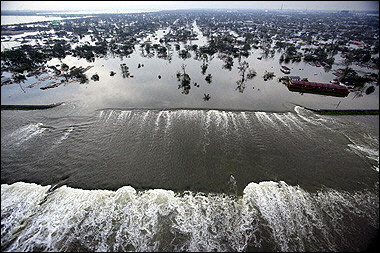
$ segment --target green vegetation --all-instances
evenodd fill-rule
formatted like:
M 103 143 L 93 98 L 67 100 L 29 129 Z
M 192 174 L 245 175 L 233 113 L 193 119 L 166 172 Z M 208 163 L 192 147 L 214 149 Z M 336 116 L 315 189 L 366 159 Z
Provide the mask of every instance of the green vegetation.
M 24 45 L 19 48 L 10 50 L 7 49 L 1 52 L 2 70 L 6 71 L 22 73 L 25 71 L 31 71 L 35 68 L 45 63 L 47 59 L 48 55 L 45 54 L 29 45 Z
M 353 85 L 355 88 L 359 88 L 359 89 L 364 87 L 365 83 L 372 81 L 372 78 L 368 76 L 359 76 L 356 71 L 351 68 L 347 67 L 346 68 L 343 74 L 340 79 L 341 82 L 345 84 Z
M 239 64 L 238 69 L 241 76 L 241 78 L 237 81 L 236 82 L 237 86 L 236 90 L 237 90 L 241 93 L 243 93 L 245 89 L 246 85 L 246 81 L 254 78 L 257 74 L 255 70 L 250 68 L 248 62 L 244 61 L 239 61 Z M 248 74 L 246 74 L 246 72 L 248 69 Z
M 249 80 L 254 78 L 257 74 L 255 70 L 251 69 L 248 70 L 247 79 L 249 79 Z
M 123 63 L 119 65 L 121 66 L 120 67 L 122 72 L 122 76 L 123 78 L 127 78 L 130 77 L 129 67 L 125 65 L 127 64 Z
M 222 55 L 217 56 L 224 61 L 223 69 L 224 68 L 230 70 L 231 70 L 234 62 L 233 63 L 233 58 L 231 56 L 222 54 Z
M 210 84 L 212 81 L 212 76 L 213 75 L 209 74 L 205 77 L 206 82 Z
M 204 63 L 201 65 L 202 72 L 201 72 L 204 76 L 208 67 L 208 64 Z
M 22 82 L 29 76 L 41 74 L 43 67 L 51 68 L 57 77 L 64 77 L 67 83 L 70 79 L 78 79 L 82 84 L 88 81 L 83 68 L 71 68 L 63 62 L 60 66 L 45 66 L 47 62 L 54 58 L 63 59 L 69 55 L 91 61 L 108 55 L 126 57 L 136 51 L 143 57 L 156 57 L 171 61 L 173 53 L 185 60 L 192 56 L 201 63 L 201 72 L 208 84 L 212 82 L 212 74 L 206 75 L 209 65 L 215 54 L 223 61 L 222 68 L 231 71 L 235 64 L 239 72 L 239 79 L 236 83 L 238 91 L 243 92 L 247 80 L 254 78 L 258 74 L 243 60 L 255 50 L 260 50 L 259 60 L 274 56 L 276 52 L 281 54 L 278 61 L 287 63 L 304 61 L 318 67 L 323 66 L 325 71 L 330 71 L 338 52 L 345 60 L 346 68 L 338 80 L 345 84 L 354 86 L 355 90 L 362 90 L 368 82 L 378 82 L 378 74 L 362 76 L 348 66 L 361 64 L 365 67 L 374 68 L 379 65 L 378 51 L 379 47 L 378 38 L 373 34 L 378 34 L 378 17 L 368 16 L 357 17 L 353 15 L 343 17 L 336 13 L 310 13 L 306 15 L 275 15 L 258 11 L 230 12 L 208 11 L 194 11 L 190 13 L 185 11 L 161 12 L 147 14 L 101 15 L 65 21 L 30 25 L 2 26 L 2 35 L 29 32 L 36 32 L 36 35 L 28 35 L 21 39 L 21 47 L 1 52 L 1 71 L 14 72 L 13 78 L 15 82 Z M 189 94 L 191 80 L 197 88 L 183 66 L 183 71 L 176 74 L 184 93 Z M 191 28 L 194 21 L 201 32 L 207 38 L 207 42 L 202 46 L 193 43 L 199 32 Z M 129 69 L 125 64 L 120 64 L 122 78 L 131 77 Z M 156 30 L 170 28 L 159 40 L 156 36 Z M 275 72 L 267 72 L 263 77 L 265 81 L 273 79 Z M 37 43 L 33 46 L 24 44 L 30 39 L 36 39 Z M 366 94 L 371 94 L 376 87 L 372 86 L 365 90 Z M 99 75 L 95 73 L 90 80 L 99 81 Z M 110 76 L 117 74 L 111 70 Z M 55 30 L 51 37 L 50 30 Z M 354 47 L 349 44 L 359 44 Z M 138 68 L 144 67 L 138 63 Z M 60 39 L 53 39 L 56 35 Z
M 13 74 L 12 76 L 15 82 L 18 83 L 25 81 L 26 79 L 25 75 L 19 74 Z
M 95 81 L 99 81 L 99 75 L 98 74 L 94 74 L 91 78 L 91 80 Z
M 70 71 L 68 76 L 71 78 L 79 79 L 80 83 L 84 83 L 88 82 L 88 78 L 87 77 L 84 73 L 84 69 L 81 67 L 73 67 Z
M 181 83 L 180 84 L 178 87 L 178 89 L 179 89 L 183 88 L 182 93 L 186 95 L 190 93 L 189 92 L 191 88 L 190 82 L 191 80 L 190 76 L 186 73 L 186 65 L 182 64 L 182 69 L 183 73 L 182 73 L 178 71 L 176 75 L 177 76 L 177 80 Z
M 274 72 L 267 72 L 263 77 L 264 81 L 271 80 L 275 77 L 275 76 Z
M 367 88 L 365 92 L 367 95 L 368 95 L 374 92 L 375 91 L 375 87 L 373 86 L 371 86 Z

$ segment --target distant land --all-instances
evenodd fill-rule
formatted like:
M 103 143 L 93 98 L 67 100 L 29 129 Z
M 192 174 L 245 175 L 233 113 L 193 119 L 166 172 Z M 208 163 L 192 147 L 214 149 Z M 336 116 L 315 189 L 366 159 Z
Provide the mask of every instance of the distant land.
M 110 13 L 121 14 L 131 12 L 131 10 L 124 10 L 126 11 L 121 10 L 115 11 L 103 10 L 105 11 L 97 10 L 88 10 L 90 11 L 82 10 L 69 10 L 71 11 L 63 10 L 1 10 L 1 16 L 26 16 L 54 14 L 60 15 L 61 14 L 71 14 L 71 15 L 75 14 L 79 15 L 84 14 L 93 14 Z M 313 12 L 317 11 L 324 12 L 346 12 L 351 13 L 358 12 L 370 14 L 379 14 L 379 10 L 367 10 L 357 11 L 349 10 L 351 11 L 343 10 L 317 10 L 307 9 L 303 10 L 297 9 L 285 9 L 281 10 L 275 9 L 268 9 L 268 11 L 289 12 Z M 254 10 L 263 11 L 263 9 L 219 9 L 225 11 L 250 11 Z M 181 10 L 185 10 L 189 11 L 194 10 L 194 11 L 205 10 L 218 10 L 218 8 L 213 9 L 209 8 L 200 9 L 199 7 L 195 9 L 179 9 Z M 142 12 L 153 11 L 151 10 L 146 10 L 140 9 L 142 10 L 132 10 L 134 12 Z M 160 11 L 165 11 L 164 9 Z

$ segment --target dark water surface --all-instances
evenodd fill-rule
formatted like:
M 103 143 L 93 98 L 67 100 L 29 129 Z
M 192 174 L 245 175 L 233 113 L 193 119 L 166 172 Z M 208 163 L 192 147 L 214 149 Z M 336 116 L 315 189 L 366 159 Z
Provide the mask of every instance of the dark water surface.
M 236 111 L 179 109 L 175 110 L 101 109 L 85 116 L 73 101 L 52 109 L 31 111 L 2 111 L 1 131 L 2 229 L 2 249 L 8 251 L 52 250 L 161 251 L 185 251 L 278 250 L 283 251 L 326 250 L 361 250 L 366 248 L 378 229 L 379 208 L 378 195 L 378 126 L 351 117 L 321 116 L 298 106 L 287 112 Z M 378 116 L 367 116 L 373 122 L 378 122 Z

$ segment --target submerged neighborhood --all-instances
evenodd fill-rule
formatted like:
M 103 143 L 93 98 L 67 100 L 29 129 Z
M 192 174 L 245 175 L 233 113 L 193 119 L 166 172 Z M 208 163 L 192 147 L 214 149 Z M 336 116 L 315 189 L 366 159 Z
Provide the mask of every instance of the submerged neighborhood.
M 135 52 L 146 58 L 156 57 L 170 62 L 175 56 L 185 60 L 192 57 L 199 62 L 201 72 L 208 83 L 212 82 L 212 73 L 206 73 L 209 61 L 216 57 L 224 62 L 223 69 L 237 68 L 242 78 L 237 81 L 237 90 L 243 93 L 246 81 L 254 78 L 261 78 L 265 81 L 275 79 L 287 85 L 290 91 L 295 91 L 337 96 L 347 96 L 349 92 L 372 93 L 378 85 L 379 47 L 379 16 L 370 12 L 277 10 L 177 10 L 140 13 L 122 14 L 69 15 L 57 14 L 61 20 L 12 25 L 2 25 L 1 34 L 2 47 L 1 56 L 2 86 L 23 82 L 30 77 L 38 77 L 38 81 L 27 86 L 26 88 L 38 87 L 42 90 L 75 83 L 83 84 L 102 79 L 97 73 L 87 77 L 86 71 L 93 67 L 93 62 L 97 59 L 111 57 L 127 57 Z M 333 72 L 336 77 L 327 83 L 318 81 L 307 73 L 302 76 L 292 74 L 293 64 L 303 62 L 317 68 L 323 68 L 325 72 Z M 256 51 L 261 52 L 257 59 L 261 63 L 278 56 L 278 66 L 269 66 L 264 76 L 256 76 L 255 66 L 249 66 L 246 60 Z M 90 63 L 86 66 L 69 66 L 65 63 L 50 65 L 46 63 L 55 58 L 63 60 L 67 56 L 86 59 Z M 191 78 L 183 67 L 178 66 L 178 82 L 183 94 L 188 94 L 191 87 Z M 133 78 L 129 71 L 129 66 L 124 66 L 121 62 L 120 69 L 110 70 L 110 77 L 118 73 L 124 77 Z M 272 71 L 273 67 L 278 68 L 285 75 L 279 76 Z M 194 87 L 199 87 L 198 83 L 193 80 Z

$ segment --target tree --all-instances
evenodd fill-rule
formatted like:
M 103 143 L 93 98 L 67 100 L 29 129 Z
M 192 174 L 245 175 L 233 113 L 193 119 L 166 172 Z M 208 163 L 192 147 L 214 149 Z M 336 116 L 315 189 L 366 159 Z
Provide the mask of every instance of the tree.
M 19 74 L 13 74 L 12 77 L 14 79 L 16 83 L 20 83 L 22 81 L 23 83 L 26 79 L 25 75 Z
M 375 91 L 375 87 L 373 86 L 371 86 L 367 88 L 365 92 L 367 95 L 368 95 L 374 92 Z
M 205 74 L 208 67 L 208 64 L 204 63 L 201 65 L 202 72 L 200 72 L 204 75 Z
M 208 74 L 205 79 L 207 82 L 208 83 L 210 84 L 212 81 L 212 75 L 210 74 Z
M 230 70 L 232 69 L 233 63 L 233 58 L 231 56 L 227 55 L 224 55 L 219 57 L 224 61 L 225 65 L 224 63 L 223 68 Z
M 239 71 L 241 74 L 243 78 L 243 80 L 244 82 L 245 72 L 249 66 L 248 62 L 244 61 L 243 62 L 239 62 L 239 66 L 238 67 Z
M 179 52 L 179 56 L 183 59 L 186 59 L 191 57 L 191 55 L 187 50 L 183 49 Z
M 274 78 L 275 76 L 274 72 L 266 72 L 268 73 L 264 74 L 263 79 L 264 77 L 264 81 L 270 80 Z
M 250 69 L 248 70 L 247 79 L 251 79 L 255 77 L 257 74 L 255 70 L 254 69 Z
M 124 63 L 120 64 L 120 65 L 122 73 L 122 77 L 125 78 L 127 77 L 127 79 L 130 75 L 129 71 L 129 67 L 125 65 L 127 64 Z
M 69 68 L 69 66 L 67 64 L 63 63 L 61 64 L 61 68 L 63 71 L 67 71 Z
M 95 81 L 99 81 L 99 76 L 96 72 L 91 78 L 91 80 Z
M 176 75 L 178 80 L 180 83 L 178 89 L 182 88 L 183 89 L 182 93 L 186 95 L 190 93 L 189 92 L 191 88 L 190 82 L 191 80 L 190 76 L 186 73 L 186 65 L 184 64 L 183 63 L 181 67 L 183 72 L 184 73 L 182 73 L 178 71 Z

